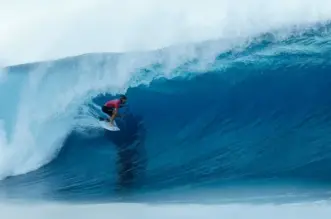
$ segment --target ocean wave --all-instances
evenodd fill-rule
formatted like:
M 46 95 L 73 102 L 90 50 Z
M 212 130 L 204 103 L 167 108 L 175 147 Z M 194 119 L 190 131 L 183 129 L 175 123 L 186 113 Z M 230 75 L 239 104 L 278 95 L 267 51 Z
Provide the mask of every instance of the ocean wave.
M 199 44 L 171 47 L 151 52 L 118 54 L 90 54 L 53 61 L 9 67 L 7 76 L 0 88 L 0 97 L 4 103 L 0 115 L 3 125 L 0 134 L 0 170 L 2 194 L 13 193 L 17 195 L 28 188 L 34 188 L 22 194 L 28 196 L 45 196 L 53 198 L 72 195 L 83 198 L 116 196 L 118 190 L 141 192 L 189 186 L 220 185 L 224 183 L 252 180 L 299 181 L 329 182 L 331 178 L 328 173 L 331 164 L 330 131 L 331 123 L 330 72 L 330 23 L 324 23 L 268 33 L 251 38 L 210 41 Z M 118 121 L 121 132 L 108 132 L 98 127 L 94 114 L 103 103 L 120 93 L 126 93 L 129 98 L 129 103 L 126 109 L 127 118 Z

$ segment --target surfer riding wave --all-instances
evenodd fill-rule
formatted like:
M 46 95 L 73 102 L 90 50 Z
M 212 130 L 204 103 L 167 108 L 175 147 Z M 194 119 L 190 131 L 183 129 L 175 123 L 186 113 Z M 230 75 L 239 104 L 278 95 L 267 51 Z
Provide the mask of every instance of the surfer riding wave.
M 127 101 L 127 97 L 125 95 L 121 95 L 120 98 L 112 100 L 109 101 L 104 104 L 101 110 L 111 118 L 105 119 L 111 124 L 109 125 L 114 126 L 114 119 L 117 117 L 123 117 L 123 115 L 121 115 L 118 113 L 118 109 L 122 107 L 126 102 Z M 102 118 L 99 119 L 103 120 Z

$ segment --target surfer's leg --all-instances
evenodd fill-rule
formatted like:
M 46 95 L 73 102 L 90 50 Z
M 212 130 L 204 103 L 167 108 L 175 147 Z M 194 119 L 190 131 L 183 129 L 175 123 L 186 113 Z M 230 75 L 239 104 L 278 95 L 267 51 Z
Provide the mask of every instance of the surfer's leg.
M 105 106 L 103 106 L 102 109 L 102 111 L 110 117 L 112 117 L 113 111 L 113 109 Z M 105 119 L 109 122 L 110 120 L 110 118 Z

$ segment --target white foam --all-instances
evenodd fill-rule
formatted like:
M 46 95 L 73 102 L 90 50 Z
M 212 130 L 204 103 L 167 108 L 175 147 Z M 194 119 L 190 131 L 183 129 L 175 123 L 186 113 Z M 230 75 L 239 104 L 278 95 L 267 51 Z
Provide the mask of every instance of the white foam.
M 326 219 L 330 217 L 331 213 L 331 209 L 329 203 L 284 204 L 274 205 L 270 204 L 260 205 L 228 204 L 230 205 L 212 205 L 184 204 L 178 205 L 174 204 L 164 205 L 126 204 L 73 205 L 55 204 L 38 204 L 34 205 L 22 203 L 24 204 L 4 204 L 0 205 L 1 214 L 6 218 L 25 219 L 45 219 L 43 218 L 54 219 L 61 218 L 65 219 L 73 217 L 83 219 L 99 219 L 113 217 L 120 219 L 153 219 L 157 218 L 162 219 L 203 219 L 207 218 L 212 219 L 226 218 L 237 219 L 251 218 L 258 219 L 280 219 L 294 219 L 298 218 L 303 219 L 312 219 L 310 218 Z
M 21 92 L 18 103 L 17 111 L 14 111 L 15 107 L 8 105 L 3 105 L 3 110 L 7 111 L 11 110 L 14 115 L 13 130 L 5 132 L 4 126 L 0 127 L 1 134 L 0 137 L 0 179 L 10 176 L 25 173 L 36 169 L 48 162 L 56 155 L 56 151 L 62 146 L 62 142 L 66 135 L 70 130 L 70 123 L 72 120 L 70 112 L 65 113 L 61 112 L 61 105 L 62 99 L 61 92 L 52 93 L 52 89 L 42 89 L 43 85 L 50 86 L 44 82 L 48 66 L 46 64 L 30 74 Z M 18 87 L 13 87 L 10 89 L 22 89 Z M 11 94 L 11 91 L 5 91 L 6 93 Z
M 205 40 L 219 38 L 243 37 L 272 29 L 327 20 L 331 18 L 331 0 L 273 0 L 269 1 L 259 0 L 198 0 L 194 1 L 184 0 L 106 0 L 84 1 L 74 0 L 66 1 L 62 0 L 52 1 L 33 0 L 28 3 L 22 0 L 8 1 L 2 0 L 0 11 L 2 16 L 0 22 L 0 57 L 10 64 L 34 61 L 93 52 L 110 52 L 153 49 L 184 42 Z

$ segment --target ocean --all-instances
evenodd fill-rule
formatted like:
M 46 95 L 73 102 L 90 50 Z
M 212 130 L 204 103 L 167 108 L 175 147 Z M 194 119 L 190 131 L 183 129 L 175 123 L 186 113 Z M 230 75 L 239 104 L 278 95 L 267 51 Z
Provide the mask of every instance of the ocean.
M 327 202 L 330 198 L 331 134 L 331 25 L 328 21 L 270 31 L 245 38 L 214 40 L 168 47 L 146 52 L 108 53 L 91 53 L 54 60 L 16 65 L 3 68 L 0 83 L 1 109 L 0 114 L 0 198 L 6 202 L 14 201 L 81 204 L 172 204 L 207 205 L 280 205 L 285 204 Z M 115 98 L 124 93 L 128 98 L 127 105 L 120 110 L 126 117 L 117 120 L 120 132 L 110 132 L 99 126 L 97 117 L 103 115 L 100 109 L 106 101 Z M 272 211 L 266 207 L 264 216 Z M 236 211 L 247 207 L 234 207 Z M 181 218 L 194 218 L 189 214 Z M 117 218 L 135 218 L 131 216 Z

